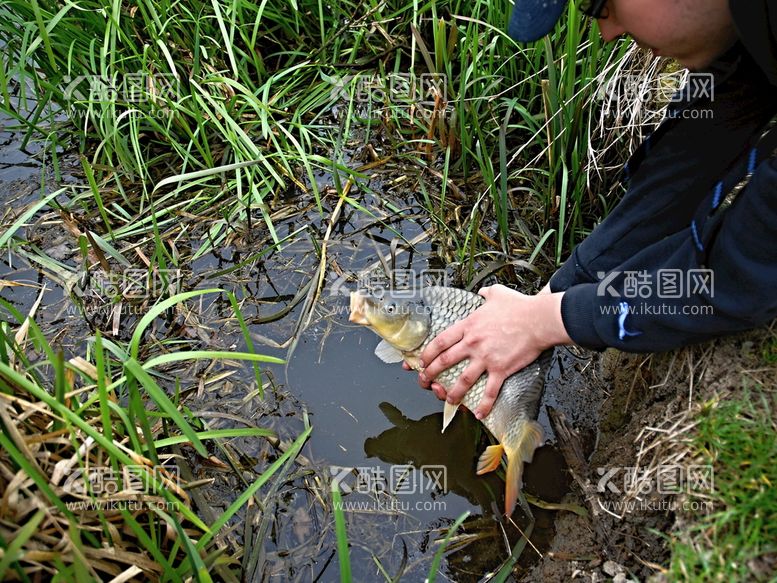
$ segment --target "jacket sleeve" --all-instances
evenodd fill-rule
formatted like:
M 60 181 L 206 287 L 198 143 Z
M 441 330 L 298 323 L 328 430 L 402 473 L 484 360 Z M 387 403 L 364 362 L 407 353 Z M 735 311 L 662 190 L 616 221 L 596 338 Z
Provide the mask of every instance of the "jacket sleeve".
M 764 325 L 777 316 L 777 160 L 773 158 L 760 164 L 733 206 L 725 211 L 712 246 L 707 251 L 706 266 L 699 265 L 691 229 L 685 229 L 649 246 L 611 271 L 599 282 L 572 283 L 568 288 L 563 284 L 572 278 L 563 269 L 552 290 L 566 289 L 562 304 L 562 318 L 569 335 L 579 345 L 594 349 L 612 347 L 631 352 L 650 352 L 672 349 Z M 565 270 L 575 269 L 571 263 Z

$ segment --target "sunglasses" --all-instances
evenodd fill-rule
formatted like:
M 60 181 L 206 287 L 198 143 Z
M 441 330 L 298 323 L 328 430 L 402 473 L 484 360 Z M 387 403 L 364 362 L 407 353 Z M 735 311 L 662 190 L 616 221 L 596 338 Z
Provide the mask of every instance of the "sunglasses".
M 606 8 L 607 0 L 578 0 L 576 4 L 579 11 L 586 16 L 595 19 L 606 19 L 608 15 L 608 12 Z

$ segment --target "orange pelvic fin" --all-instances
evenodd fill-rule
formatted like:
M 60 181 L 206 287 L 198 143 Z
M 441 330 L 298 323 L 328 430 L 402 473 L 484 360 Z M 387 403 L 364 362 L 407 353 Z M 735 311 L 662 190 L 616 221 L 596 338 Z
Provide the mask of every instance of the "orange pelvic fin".
M 477 470 L 477 475 L 481 475 L 495 470 L 500 464 L 504 448 L 501 444 L 495 444 L 487 447 L 485 451 L 481 455 L 478 461 Z
M 535 421 L 527 421 L 523 425 L 515 438 L 509 443 L 503 443 L 508 458 L 505 489 L 505 516 L 512 516 L 522 485 L 523 466 L 525 462 L 531 462 L 534 452 L 543 442 L 543 434 L 541 426 Z

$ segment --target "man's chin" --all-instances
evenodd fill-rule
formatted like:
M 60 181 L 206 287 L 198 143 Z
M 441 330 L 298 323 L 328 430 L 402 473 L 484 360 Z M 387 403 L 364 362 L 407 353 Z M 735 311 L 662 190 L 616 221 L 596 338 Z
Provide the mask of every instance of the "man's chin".
M 685 68 L 692 73 L 706 70 L 713 60 L 711 59 L 702 60 L 698 59 L 689 59 L 675 58 L 675 61 L 681 66 Z

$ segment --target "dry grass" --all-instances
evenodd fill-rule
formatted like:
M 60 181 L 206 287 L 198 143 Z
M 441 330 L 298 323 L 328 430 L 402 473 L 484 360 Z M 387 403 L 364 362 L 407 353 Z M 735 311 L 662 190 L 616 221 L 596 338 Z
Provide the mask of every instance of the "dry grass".
M 47 403 L 37 399 L 22 387 L 3 376 L 4 391 L 0 395 L 0 418 L 6 443 L 0 452 L 0 536 L 4 542 L 0 572 L 6 580 L 51 579 L 59 572 L 78 580 L 111 578 L 115 581 L 159 579 L 166 567 L 149 549 L 149 540 L 143 540 L 143 534 L 151 538 L 159 554 L 175 564 L 186 557 L 176 526 L 164 519 L 171 514 L 192 536 L 204 533 L 202 528 L 186 520 L 180 509 L 189 507 L 189 497 L 180 487 L 175 464 L 168 456 L 161 456 L 158 463 L 130 450 L 128 437 L 111 443 L 131 459 L 133 464 L 120 467 L 111 463 L 113 456 L 83 430 L 69 423 Z M 92 407 L 80 412 L 83 422 L 98 431 L 101 422 L 99 409 Z M 84 388 L 67 391 L 64 402 L 77 409 Z
M 776 337 L 774 324 L 768 328 L 664 354 L 644 355 L 618 355 L 617 363 L 606 363 L 615 375 L 610 407 L 623 413 L 610 431 L 609 458 L 604 467 L 618 470 L 612 481 L 621 493 L 606 490 L 599 494 L 599 505 L 617 528 L 647 537 L 654 542 L 641 548 L 649 554 L 648 546 L 664 544 L 669 561 L 662 563 L 632 554 L 633 558 L 664 580 L 730 580 L 743 577 L 761 581 L 777 575 L 773 539 L 769 532 L 777 510 L 768 485 L 774 482 L 771 460 L 774 455 L 774 388 L 777 384 L 777 371 L 773 357 Z M 642 529 L 652 518 L 671 521 L 673 527 L 649 534 Z

